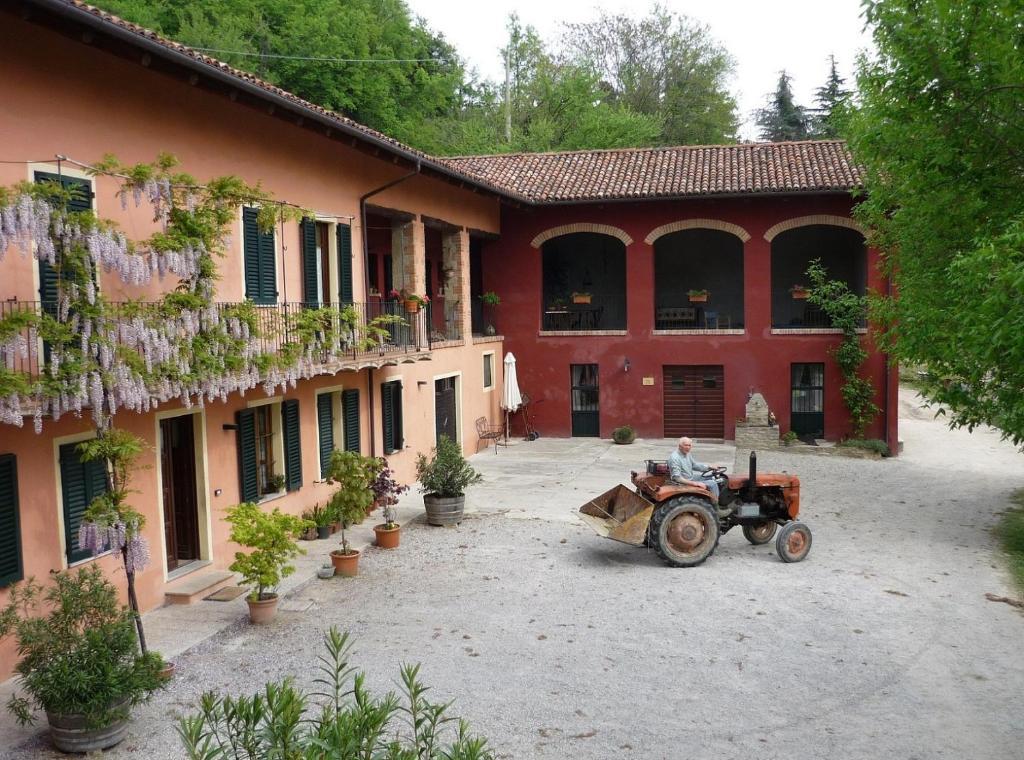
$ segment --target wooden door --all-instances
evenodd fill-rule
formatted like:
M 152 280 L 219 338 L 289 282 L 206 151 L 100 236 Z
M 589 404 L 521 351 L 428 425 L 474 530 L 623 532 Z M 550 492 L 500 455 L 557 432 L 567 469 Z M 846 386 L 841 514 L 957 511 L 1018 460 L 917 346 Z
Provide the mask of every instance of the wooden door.
M 724 371 L 721 365 L 701 365 L 697 366 L 663 366 L 664 388 L 664 435 L 668 438 L 687 436 L 694 438 L 724 438 Z
M 161 420 L 161 473 L 163 493 L 165 538 L 168 570 L 176 569 L 180 565 L 200 558 L 193 418 L 190 414 Z

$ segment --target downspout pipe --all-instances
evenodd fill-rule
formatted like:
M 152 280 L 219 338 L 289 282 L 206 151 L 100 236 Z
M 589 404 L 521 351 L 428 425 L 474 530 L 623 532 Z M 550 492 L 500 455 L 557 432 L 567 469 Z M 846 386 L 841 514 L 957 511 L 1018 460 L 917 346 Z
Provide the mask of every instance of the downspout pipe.
M 368 199 L 409 179 L 420 174 L 422 170 L 422 161 L 417 158 L 414 170 L 372 190 L 359 197 L 360 230 L 362 243 L 364 283 L 364 293 L 369 294 L 369 270 L 368 266 L 369 258 L 366 203 Z M 375 432 L 375 416 L 373 412 L 374 398 L 374 371 L 371 367 L 368 376 L 369 432 L 370 440 L 371 456 L 377 456 Z

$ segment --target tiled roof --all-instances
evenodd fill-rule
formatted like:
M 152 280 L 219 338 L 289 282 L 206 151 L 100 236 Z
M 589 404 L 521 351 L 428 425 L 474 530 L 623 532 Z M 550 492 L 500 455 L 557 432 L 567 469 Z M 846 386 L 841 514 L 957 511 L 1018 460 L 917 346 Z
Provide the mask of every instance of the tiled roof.
M 759 143 L 719 146 L 695 146 L 473 156 L 438 159 L 456 171 L 539 203 L 748 194 L 849 191 L 862 185 L 862 173 L 842 140 L 777 143 Z
M 758 143 L 722 146 L 693 146 L 489 155 L 445 158 L 432 157 L 349 118 L 312 103 L 244 71 L 79 0 L 33 0 L 44 7 L 63 9 L 66 14 L 87 18 L 91 16 L 103 26 L 111 25 L 132 37 L 164 49 L 200 70 L 206 67 L 251 86 L 271 98 L 283 99 L 302 111 L 368 141 L 468 183 L 526 203 L 546 203 L 697 196 L 849 191 L 862 185 L 862 174 L 843 141 L 813 141 L 782 143 Z

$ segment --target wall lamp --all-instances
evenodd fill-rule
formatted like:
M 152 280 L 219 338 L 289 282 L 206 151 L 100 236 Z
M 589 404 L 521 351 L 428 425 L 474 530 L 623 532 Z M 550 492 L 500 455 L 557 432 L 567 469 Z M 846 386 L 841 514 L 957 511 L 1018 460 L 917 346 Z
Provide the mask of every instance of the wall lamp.
M 624 358 L 624 363 L 623 368 L 624 372 L 629 372 L 631 365 L 630 361 L 628 357 Z
M 236 431 L 238 428 L 238 424 L 224 423 L 222 426 L 222 430 L 227 431 Z

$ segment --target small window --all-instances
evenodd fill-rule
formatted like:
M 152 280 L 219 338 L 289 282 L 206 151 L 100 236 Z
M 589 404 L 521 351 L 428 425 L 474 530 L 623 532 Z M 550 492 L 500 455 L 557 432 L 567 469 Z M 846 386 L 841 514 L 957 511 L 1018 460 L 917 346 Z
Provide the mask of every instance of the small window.
M 253 502 L 286 489 L 290 491 L 298 489 L 302 484 L 298 405 L 297 400 L 275 401 L 236 412 L 240 476 L 240 500 Z
M 494 379 L 493 375 L 494 365 L 494 353 L 487 353 L 483 355 L 483 390 L 489 390 L 494 388 Z
M 274 416 L 271 412 L 271 408 L 277 405 L 269 404 L 255 408 L 255 432 L 257 471 L 257 483 L 260 495 L 271 492 L 271 483 L 274 478 L 274 448 L 273 444 L 274 428 L 273 420 Z

